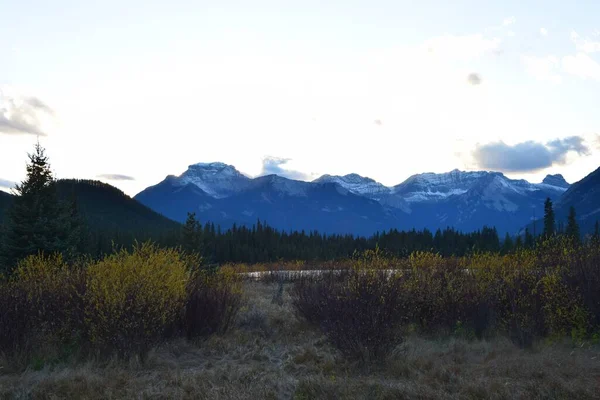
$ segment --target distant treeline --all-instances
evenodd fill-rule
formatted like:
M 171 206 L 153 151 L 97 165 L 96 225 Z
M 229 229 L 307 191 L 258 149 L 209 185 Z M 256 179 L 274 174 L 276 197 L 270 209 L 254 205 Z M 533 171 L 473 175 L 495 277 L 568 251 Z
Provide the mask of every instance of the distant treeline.
M 497 252 L 506 254 L 518 249 L 533 248 L 544 235 L 535 238 L 527 229 L 524 235 L 514 238 L 508 235 L 501 241 L 496 228 L 484 226 L 481 230 L 465 234 L 452 228 L 432 232 L 426 229 L 422 230 L 400 231 L 395 229 L 375 234 L 368 238 L 349 235 L 328 235 L 315 232 L 296 231 L 292 232 L 279 231 L 260 221 L 250 227 L 236 225 L 225 231 L 208 222 L 202 226 L 195 218 L 195 214 L 189 214 L 178 241 L 185 250 L 197 252 L 203 255 L 208 262 L 218 263 L 225 262 L 243 262 L 250 263 L 283 260 L 328 260 L 351 257 L 354 253 L 378 248 L 390 255 L 404 258 L 416 251 L 430 251 L 445 256 L 462 256 L 479 252 Z M 566 233 L 557 232 L 552 235 L 566 235 Z

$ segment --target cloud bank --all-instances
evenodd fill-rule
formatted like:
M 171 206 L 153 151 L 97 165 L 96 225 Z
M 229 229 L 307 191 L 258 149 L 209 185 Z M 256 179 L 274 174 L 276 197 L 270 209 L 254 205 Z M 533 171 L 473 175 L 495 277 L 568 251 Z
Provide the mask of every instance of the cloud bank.
M 3 179 L 0 179 L 0 188 L 11 189 L 15 187 L 16 183 L 16 182 L 11 181 Z
M 275 174 L 287 178 L 297 180 L 301 180 L 306 181 L 311 179 L 310 175 L 302 172 L 288 169 L 283 167 L 292 159 L 267 156 L 263 158 L 262 165 L 262 169 L 259 175 L 260 176 Z
M 514 25 L 516 22 L 516 18 L 515 16 L 511 16 L 506 18 L 503 20 L 503 26 L 507 26 Z
M 597 62 L 588 55 L 580 52 L 575 55 L 565 56 L 562 61 L 563 68 L 568 73 L 579 77 L 583 79 L 590 79 L 600 81 L 600 63 Z
M 562 165 L 566 163 L 566 157 L 569 152 L 575 152 L 581 156 L 586 156 L 590 154 L 590 150 L 584 143 L 584 139 L 578 136 L 572 136 L 567 138 L 554 140 L 544 144 L 532 141 L 523 142 L 512 146 L 508 145 L 502 141 L 483 145 L 477 145 L 472 155 L 478 167 L 486 169 L 508 172 L 531 172 L 547 168 L 555 164 Z
M 39 99 L 35 97 L 9 97 L 0 92 L 0 133 L 15 135 L 24 134 L 28 134 L 42 136 L 46 136 L 46 133 L 42 130 L 41 118 L 53 115 L 53 110 L 47 105 Z
M 119 174 L 99 174 L 101 175 L 97 175 L 97 178 L 108 180 L 117 181 L 134 181 L 135 179 L 136 178 L 130 176 Z
M 572 31 L 570 36 L 578 51 L 586 53 L 591 53 L 600 52 L 600 41 L 598 40 L 591 39 L 588 37 L 584 38 L 579 35 L 576 31 Z

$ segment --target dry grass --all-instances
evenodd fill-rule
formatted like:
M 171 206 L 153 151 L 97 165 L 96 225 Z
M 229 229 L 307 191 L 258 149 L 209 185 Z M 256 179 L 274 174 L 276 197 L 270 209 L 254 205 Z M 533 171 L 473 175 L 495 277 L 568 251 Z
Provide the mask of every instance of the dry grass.
M 247 298 L 232 330 L 223 336 L 214 336 L 204 342 L 192 343 L 180 340 L 153 350 L 143 363 L 134 359 L 127 363 L 122 361 L 75 363 L 69 365 L 47 366 L 38 371 L 28 370 L 19 374 L 0 374 L 0 398 L 60 399 L 65 398 L 100 399 L 163 399 L 335 399 L 346 398 L 379 399 L 414 398 L 423 399 L 543 399 L 587 399 L 600 398 L 600 348 L 591 346 L 573 347 L 567 344 L 539 345 L 533 350 L 521 350 L 505 340 L 471 342 L 454 338 L 438 340 L 409 337 L 380 363 L 367 366 L 348 362 L 331 346 L 321 334 L 296 317 L 286 288 L 280 296 L 278 284 L 247 282 L 245 289 Z

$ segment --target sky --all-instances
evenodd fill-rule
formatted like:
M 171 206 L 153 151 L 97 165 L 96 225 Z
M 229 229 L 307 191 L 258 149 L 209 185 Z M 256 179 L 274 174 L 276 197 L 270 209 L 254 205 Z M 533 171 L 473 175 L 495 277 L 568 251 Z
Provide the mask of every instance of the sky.
M 359 173 L 388 185 L 396 185 L 415 173 L 460 170 L 497 170 L 511 177 L 540 182 L 546 174 L 561 173 L 571 183 L 600 167 L 600 1 L 506 1 L 501 2 L 421 0 L 319 1 L 165 1 L 0 0 L 0 190 L 6 190 L 24 178 L 27 155 L 37 140 L 46 148 L 56 177 L 97 179 L 113 184 L 132 196 L 170 174 L 179 175 L 193 163 L 222 161 L 250 176 L 272 173 L 309 181 L 323 174 Z

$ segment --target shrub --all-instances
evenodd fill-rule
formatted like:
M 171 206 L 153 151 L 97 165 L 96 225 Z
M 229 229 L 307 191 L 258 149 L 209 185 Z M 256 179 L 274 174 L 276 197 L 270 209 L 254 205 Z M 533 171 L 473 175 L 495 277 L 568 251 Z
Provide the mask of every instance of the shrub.
M 311 323 L 317 325 L 343 353 L 367 361 L 376 359 L 392 346 L 402 341 L 400 328 L 406 320 L 405 303 L 402 288 L 402 277 L 383 270 L 352 269 L 336 273 L 333 271 L 324 273 L 319 277 L 305 277 L 297 281 L 292 290 L 293 303 L 298 312 Z
M 79 342 L 83 333 L 83 294 L 85 290 L 85 271 L 78 266 L 68 266 L 59 255 L 46 256 L 40 255 L 30 256 L 20 262 L 10 280 L 0 286 L 0 345 L 3 351 L 8 353 L 18 351 L 26 355 L 33 352 L 42 357 L 50 356 L 52 352 L 62 351 L 66 345 L 73 345 Z
M 31 322 L 30 322 L 27 298 L 27 294 L 23 289 L 11 282 L 2 282 L 0 285 L 0 352 L 11 355 L 19 352 L 28 351 L 30 342 L 27 339 L 27 335 L 30 330 Z
M 569 289 L 569 293 L 580 295 L 581 304 L 588 312 L 589 325 L 591 329 L 596 329 L 600 328 L 600 243 L 597 241 L 591 241 L 569 252 L 570 256 L 569 262 L 566 267 L 561 269 L 561 279 Z
M 91 343 L 101 349 L 115 349 L 122 357 L 136 352 L 142 354 L 164 337 L 166 328 L 173 323 L 184 304 L 189 277 L 186 260 L 174 249 L 161 249 L 150 243 L 140 245 L 135 245 L 132 251 L 122 250 L 106 257 L 88 268 L 87 281 L 87 289 L 85 297 L 85 318 Z
M 213 273 L 202 271 L 196 271 L 188 283 L 183 314 L 179 324 L 185 335 L 190 339 L 215 333 L 224 333 L 231 325 L 241 305 L 242 294 L 240 281 L 232 269 L 224 269 Z

